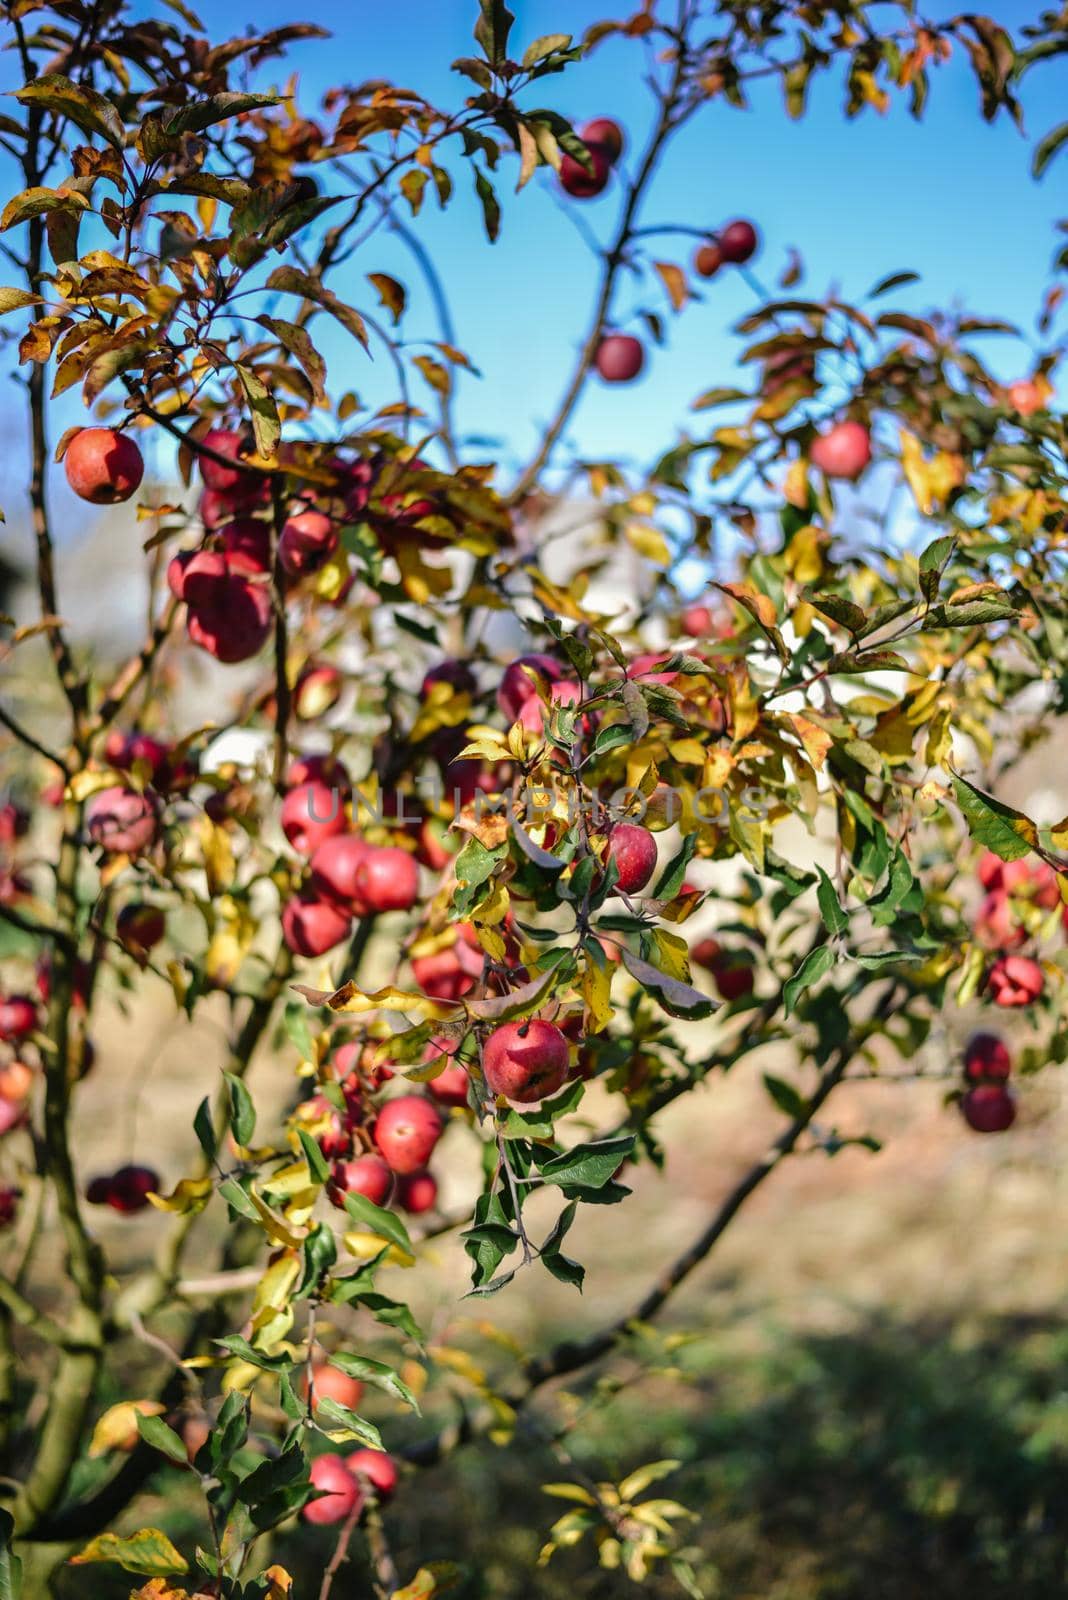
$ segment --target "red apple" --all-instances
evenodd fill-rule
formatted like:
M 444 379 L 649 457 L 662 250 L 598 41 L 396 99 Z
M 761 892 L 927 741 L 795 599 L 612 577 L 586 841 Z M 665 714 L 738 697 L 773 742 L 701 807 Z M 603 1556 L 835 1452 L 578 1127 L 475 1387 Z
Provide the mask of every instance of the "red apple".
M 598 117 L 584 124 L 579 130 L 579 135 L 588 147 L 597 147 L 602 150 L 610 163 L 614 164 L 622 154 L 624 146 L 624 137 L 621 127 L 614 119 L 606 117 Z
M 322 956 L 347 938 L 351 928 L 351 914 L 330 901 L 318 898 L 306 890 L 288 899 L 282 911 L 282 924 L 283 936 L 289 949 L 301 956 L 311 958 Z
M 281 826 L 289 843 L 298 853 L 311 856 L 325 840 L 344 832 L 346 828 L 346 813 L 342 794 L 319 779 L 311 779 L 288 791 L 283 801 L 280 814 Z
M 346 1459 L 348 1469 L 358 1481 L 365 1480 L 378 1502 L 384 1504 L 392 1498 L 399 1480 L 399 1471 L 392 1457 L 383 1451 L 365 1447 L 350 1454 Z
M 372 848 L 358 834 L 340 833 L 326 839 L 316 849 L 311 858 L 311 886 L 316 893 L 360 914 L 366 914 L 366 905 L 357 883 L 358 868 Z
M 351 779 L 343 763 L 335 757 L 328 754 L 310 754 L 297 757 L 290 765 L 286 774 L 286 784 L 289 790 L 310 782 L 317 782 L 338 793 L 339 797 L 346 799 L 351 795 Z
M 683 633 L 693 637 L 700 637 L 710 632 L 713 624 L 713 615 L 709 607 L 701 604 L 695 604 L 683 610 L 680 620 Z
M 609 180 L 612 163 L 606 151 L 598 145 L 588 146 L 591 165 L 590 170 L 574 157 L 565 153 L 562 157 L 559 180 L 564 191 L 573 198 L 586 199 L 598 196 L 605 188 Z
M 244 517 L 229 522 L 220 529 L 221 550 L 230 572 L 242 576 L 255 576 L 269 573 L 271 566 L 270 531 L 267 523 L 260 519 Z
M 609 842 L 609 859 L 616 863 L 618 876 L 614 887 L 618 893 L 633 894 L 645 887 L 657 866 L 657 848 L 654 836 L 645 827 L 621 821 L 613 826 Z
M 989 1133 L 1005 1131 L 1013 1124 L 1016 1116 L 1016 1105 L 1012 1095 L 1002 1084 L 980 1084 L 967 1091 L 960 1102 L 962 1114 L 970 1127 L 975 1131 Z
M 25 836 L 29 830 L 30 818 L 25 808 L 12 801 L 8 801 L 0 806 L 0 844 L 9 846 Z
M 224 664 L 237 664 L 260 652 L 271 631 L 272 609 L 268 586 L 228 572 L 225 581 L 214 586 L 204 604 L 199 606 L 191 597 L 191 563 L 186 569 L 184 595 L 189 607 L 186 623 L 189 639 Z M 201 573 L 193 587 L 199 591 Z
M 1016 920 L 1008 895 L 1002 891 L 995 891 L 985 896 L 977 915 L 974 930 L 976 938 L 987 948 L 998 950 L 1010 950 L 1018 947 L 1026 941 L 1026 929 Z
M 322 716 L 336 705 L 342 692 L 342 675 L 336 667 L 327 663 L 310 664 L 300 673 L 293 691 L 293 712 L 300 721 L 312 721 Z
M 304 1507 L 302 1513 L 304 1519 L 314 1525 L 332 1525 L 346 1520 L 362 1500 L 358 1483 L 340 1456 L 335 1454 L 325 1454 L 312 1462 L 309 1473 L 312 1486 L 321 1493 L 319 1498 L 309 1501 Z
M 129 903 L 121 908 L 116 919 L 116 931 L 118 939 L 128 951 L 136 956 L 146 956 L 165 936 L 166 922 L 164 912 L 158 907 L 143 903 Z
M 278 552 L 279 561 L 288 574 L 296 578 L 310 574 L 318 570 L 338 547 L 339 539 L 338 531 L 329 517 L 314 509 L 307 509 L 290 516 L 284 525 L 279 539 Z
M 35 1074 L 33 1068 L 18 1058 L 0 1066 L 0 1099 L 19 1105 L 28 1098 L 35 1079 Z
M 856 420 L 846 420 L 834 425 L 814 440 L 809 451 L 810 462 L 827 477 L 855 480 L 865 470 L 872 458 L 871 439 L 868 430 Z
M 712 240 L 699 246 L 694 255 L 694 268 L 698 275 L 706 279 L 713 277 L 723 264 L 725 259 L 721 252 L 719 245 Z
M 107 853 L 138 855 L 154 843 L 159 831 L 158 805 L 150 790 L 143 793 L 120 786 L 113 786 L 97 792 L 91 797 L 86 811 L 88 835 L 92 842 Z
M 419 1215 L 433 1210 L 437 1203 L 438 1191 L 437 1181 L 429 1171 L 420 1171 L 399 1179 L 397 1198 L 401 1208 L 412 1215 Z
M 15 1043 L 25 1038 L 38 1027 L 38 1008 L 32 998 L 23 994 L 17 994 L 0 999 L 0 1041 L 7 1043 Z
M 413 976 L 421 991 L 429 997 L 449 1001 L 456 1001 L 471 990 L 475 981 L 474 975 L 467 971 L 458 953 L 457 946 L 453 945 L 423 956 L 414 957 L 411 962 Z
M 226 494 L 240 493 L 247 496 L 260 491 L 265 480 L 262 474 L 255 474 L 238 466 L 227 466 L 205 454 L 199 454 L 198 459 L 203 481 L 207 489 Z M 222 428 L 213 428 L 204 434 L 199 442 L 205 449 L 236 463 L 249 453 L 252 443 L 251 438 L 243 432 Z
M 732 264 L 742 264 L 748 261 L 757 250 L 759 241 L 757 230 L 751 222 L 741 219 L 729 222 L 718 234 L 716 242 L 723 261 Z
M 444 1125 L 440 1111 L 431 1100 L 417 1095 L 405 1095 L 386 1102 L 376 1120 L 373 1137 L 379 1151 L 394 1172 L 400 1176 L 407 1176 L 425 1167 L 442 1133 Z
M 524 704 L 533 696 L 537 696 L 536 684 L 530 674 L 531 670 L 551 684 L 562 678 L 562 668 L 554 658 L 544 654 L 533 654 L 517 658 L 505 670 L 496 694 L 499 710 L 510 724 L 517 719 Z
M 418 898 L 418 866 L 413 856 L 400 847 L 369 848 L 356 868 L 356 893 L 370 914 L 409 910 Z
M 331 1202 L 340 1209 L 344 1209 L 344 1197 L 348 1192 L 362 1195 L 378 1206 L 384 1206 L 388 1201 L 395 1180 L 392 1170 L 381 1156 L 368 1153 L 350 1160 L 337 1160 L 333 1166 L 328 1191 Z
M 129 435 L 104 427 L 81 428 L 68 445 L 63 458 L 66 477 L 71 489 L 81 498 L 96 504 L 114 504 L 128 500 L 136 491 L 142 482 L 144 467 L 141 453 L 136 443 Z
M 601 377 L 607 382 L 614 383 L 629 382 L 639 375 L 644 364 L 644 347 L 635 336 L 623 334 L 609 334 L 602 338 L 598 346 L 595 358 L 595 366 Z
M 148 1205 L 148 1193 L 158 1191 L 160 1182 L 158 1174 L 150 1168 L 139 1165 L 127 1165 L 117 1170 L 108 1181 L 109 1186 L 106 1202 L 111 1208 L 123 1214 L 132 1214 L 142 1210 Z
M 1042 388 L 1032 379 L 1018 379 L 1009 385 L 1006 392 L 1009 405 L 1022 416 L 1029 416 L 1044 408 L 1046 403 Z
M 315 1124 L 317 1131 L 312 1133 L 322 1152 L 329 1160 L 348 1156 L 352 1147 L 352 1119 L 336 1107 L 331 1099 L 321 1093 L 317 1093 L 301 1106 L 300 1122 L 311 1131 L 310 1124 Z
M 445 660 L 427 671 L 423 679 L 420 692 L 423 698 L 427 698 L 432 688 L 439 683 L 447 684 L 458 693 L 473 695 L 477 692 L 477 681 L 472 670 L 466 663 L 456 660 Z
M 270 483 L 266 476 L 252 473 L 240 473 L 241 483 L 227 491 L 205 488 L 202 492 L 198 505 L 198 514 L 205 529 L 212 530 L 220 528 L 234 517 L 268 505 L 271 499 Z
M 436 1077 L 427 1080 L 426 1087 L 439 1103 L 446 1106 L 467 1107 L 469 1080 L 466 1066 L 455 1062 L 445 1067 Z M 432 1040 L 426 1050 L 424 1059 L 431 1060 L 439 1058 L 441 1054 L 451 1055 L 456 1047 L 455 1042 Z
M 1009 1049 L 999 1036 L 985 1032 L 981 1032 L 974 1035 L 967 1043 L 964 1054 L 964 1071 L 967 1078 L 973 1081 L 1004 1081 L 1010 1077 L 1012 1065 Z
M 517 720 L 523 728 L 532 733 L 539 734 L 543 733 L 546 710 L 540 698 L 535 693 L 523 703 Z M 582 698 L 581 685 L 568 679 L 550 685 L 549 697 L 551 705 L 569 706 L 579 704 Z
M 535 1102 L 553 1094 L 562 1086 L 568 1075 L 569 1057 L 567 1039 L 557 1026 L 543 1019 L 533 1018 L 520 1022 L 505 1023 L 492 1031 L 484 1042 L 482 1060 L 484 1074 L 491 1092 L 521 1104 Z
M 1044 988 L 1044 975 L 1038 963 L 1029 958 L 1013 955 L 999 957 L 992 967 L 987 977 L 987 988 L 995 1004 L 1004 1007 L 1015 1007 L 1027 1005 L 1038 999 Z
M 364 1386 L 360 1380 L 351 1376 L 324 1360 L 318 1360 L 313 1365 L 310 1381 L 306 1370 L 302 1387 L 303 1394 L 307 1398 L 310 1390 L 314 1409 L 323 1399 L 330 1399 L 352 1411 L 358 1411 L 364 1392 Z

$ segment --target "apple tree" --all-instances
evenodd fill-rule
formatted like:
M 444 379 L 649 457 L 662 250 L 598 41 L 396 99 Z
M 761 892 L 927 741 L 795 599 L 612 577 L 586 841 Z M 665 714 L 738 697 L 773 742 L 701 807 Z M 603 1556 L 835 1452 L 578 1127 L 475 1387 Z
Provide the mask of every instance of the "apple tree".
M 791 1156 L 874 1142 L 834 1120 L 838 1085 L 876 1075 L 944 1077 L 948 1116 L 981 1133 L 1008 1131 L 1018 1111 L 1012 1080 L 1062 1058 L 1068 823 L 1042 827 L 1002 797 L 1007 778 L 1065 710 L 1065 416 L 1054 404 L 1066 251 L 1053 261 L 1030 368 L 1006 385 L 990 367 L 1004 320 L 958 308 L 917 313 L 912 270 L 826 294 L 804 288 L 802 263 L 764 261 L 759 217 L 664 218 L 655 181 L 669 142 L 712 104 L 744 108 L 756 80 L 775 81 L 793 118 L 820 76 L 839 83 L 849 120 L 903 98 L 917 119 L 946 72 L 971 73 L 982 118 L 1020 121 L 1029 78 L 1068 47 L 1063 15 L 1018 32 L 970 12 L 935 25 L 904 4 L 647 0 L 626 19 L 526 40 L 502 0 L 481 0 L 447 108 L 371 74 L 305 106 L 285 53 L 330 47 L 308 22 L 212 42 L 182 0 L 4 0 L 3 32 L 19 81 L 1 116 L 5 347 L 25 409 L 38 616 L 29 627 L 4 619 L 0 1053 L 0 1594 L 98 1593 L 103 1567 L 125 1570 L 139 1600 L 294 1595 L 290 1550 L 316 1551 L 312 1594 L 340 1594 L 345 1560 L 365 1563 L 373 1593 L 415 1600 L 463 1586 L 462 1549 L 393 1551 L 389 1500 L 420 1495 L 419 1472 L 479 1438 L 547 1440 L 562 1465 L 542 1560 L 573 1546 L 636 1583 L 661 1570 L 697 1594 L 679 1539 L 691 1511 L 660 1488 L 674 1463 L 647 1462 L 618 1483 L 595 1481 L 574 1461 L 559 1382 L 631 1352 L 752 1196 Z M 590 1208 L 626 1205 L 643 1166 L 671 1163 L 658 1118 L 771 1046 L 777 1067 L 763 1076 L 778 1136 L 649 1284 L 550 1348 L 451 1349 L 413 1311 L 428 1239 L 461 1236 L 475 1303 L 597 1281 L 582 1242 Z M 595 297 L 538 448 L 514 474 L 463 442 L 455 388 L 471 362 L 420 228 L 428 212 L 474 193 L 488 249 L 536 184 L 553 185 L 599 256 Z M 181 1023 L 207 1009 L 227 1022 L 227 1065 L 198 1073 L 171 1155 L 135 1148 L 118 1170 L 95 1171 L 81 1131 L 110 1064 L 93 1050 L 96 1018 L 142 996 Z M 653 442 L 643 472 L 573 453 L 569 424 L 591 384 L 630 384 L 728 273 L 750 284 L 735 377 L 696 396 L 686 424 Z M 143 646 L 121 665 L 94 656 L 64 618 L 64 554 L 51 493 L 58 471 L 85 503 L 136 505 L 152 606 Z M 648 72 L 649 123 L 640 134 L 603 111 L 576 128 L 551 107 L 555 84 L 611 43 Z M 966 1042 L 963 1005 L 1028 1018 L 1030 1044 L 1011 1050 L 992 1023 Z M 142 1515 L 152 1489 L 195 1506 L 196 1537 Z M 573 578 L 555 578 L 550 545 L 579 526 L 590 554 Z M 154 1221 L 155 1255 L 127 1251 L 108 1212 Z M 182 687 L 212 657 L 209 712 L 190 719 Z M 436 340 L 408 326 L 413 283 L 441 312 Z M 189 492 L 156 494 L 143 458 L 148 441 Z M 596 583 L 625 560 L 637 583 L 605 610 Z M 385 233 L 405 242 L 413 280 L 382 270 Z M 351 375 L 373 359 L 387 394 L 369 405 Z M 1056 160 L 1066 127 L 1041 134 L 1035 176 Z M 524 631 L 518 654 L 486 641 L 506 618 Z

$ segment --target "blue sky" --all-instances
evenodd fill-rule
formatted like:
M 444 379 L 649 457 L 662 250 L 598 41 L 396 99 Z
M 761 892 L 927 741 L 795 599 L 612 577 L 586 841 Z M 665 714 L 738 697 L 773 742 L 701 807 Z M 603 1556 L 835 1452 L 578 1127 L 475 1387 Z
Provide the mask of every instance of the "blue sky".
M 792 246 L 801 252 L 807 271 L 803 288 L 817 293 L 836 283 L 847 297 L 862 295 L 881 275 L 912 266 L 924 280 L 905 294 L 913 309 L 964 301 L 973 309 L 1019 321 L 1030 334 L 1056 240 L 1051 224 L 1068 210 L 1068 157 L 1052 165 L 1040 185 L 1029 177 L 1030 145 L 1003 116 L 991 127 L 980 120 L 975 82 L 959 53 L 935 75 L 925 120 L 917 125 L 901 105 L 846 122 L 839 83 L 830 75 L 817 81 L 805 120 L 791 123 L 769 84 L 743 114 L 718 103 L 697 116 L 670 149 L 643 220 L 703 226 L 738 214 L 756 220 L 765 241 L 755 269 L 773 285 Z M 566 211 L 576 212 L 603 239 L 619 211 L 619 189 L 591 202 L 561 204 L 551 173 L 543 173 L 518 196 L 513 194 L 515 163 L 506 157 L 498 186 L 506 209 L 501 240 L 488 248 L 466 186 L 443 217 L 426 207 L 417 224 L 446 281 L 460 339 L 484 377 L 462 384 L 460 416 L 468 432 L 501 438 L 509 453 L 529 450 L 537 424 L 551 411 L 588 314 L 596 265 Z M 753 293 L 737 274 L 722 274 L 704 289 L 705 301 L 672 322 L 669 348 L 653 352 L 641 381 L 623 388 L 591 387 L 571 433 L 585 453 L 642 458 L 672 437 L 697 392 L 733 380 L 737 344 L 726 330 L 754 304 Z M 464 83 L 448 67 L 455 55 L 471 52 L 475 0 L 395 0 L 388 6 L 329 2 L 315 13 L 336 39 L 297 46 L 293 53 L 306 100 L 339 76 L 389 75 L 441 102 L 454 103 Z M 612 114 L 624 125 L 632 152 L 648 130 L 651 101 L 639 78 L 643 53 L 630 41 L 610 41 L 563 75 L 542 80 L 537 98 L 579 121 L 592 114 Z M 514 48 L 543 33 L 567 29 L 577 34 L 596 17 L 628 14 L 627 0 L 515 0 Z M 1026 84 L 1027 131 L 1031 142 L 1062 116 L 1056 64 L 1033 72 Z M 368 244 L 359 270 L 394 270 L 414 287 L 410 258 L 384 234 Z M 1006 377 L 1028 368 L 1028 345 L 1000 340 L 997 360 Z M 212 28 L 238 20 L 234 0 L 211 0 L 200 12 Z M 257 0 L 256 22 L 269 25 L 291 17 L 291 0 Z M 1035 14 L 1017 1 L 991 10 L 1014 29 Z M 416 290 L 410 333 L 434 332 L 433 318 Z M 684 259 L 688 241 L 667 238 L 656 251 L 663 259 Z M 620 307 L 638 304 L 633 288 L 624 286 Z M 353 371 L 352 382 L 369 394 L 376 386 Z M 637 298 L 657 303 L 648 288 Z
M 935 75 L 925 120 L 917 125 L 901 104 L 846 122 L 839 81 L 832 73 L 816 80 L 805 120 L 790 122 L 773 87 L 761 85 L 747 113 L 712 104 L 685 129 L 669 150 L 642 221 L 712 226 L 737 214 L 756 221 L 764 242 L 754 270 L 773 285 L 794 246 L 806 262 L 801 292 L 821 293 L 834 284 L 846 298 L 860 298 L 876 280 L 895 269 L 916 268 L 924 281 L 903 293 L 909 309 L 957 303 L 1020 322 L 1030 335 L 1057 238 L 1052 224 L 1068 211 L 1068 155 L 1054 162 L 1039 185 L 1029 177 L 1031 143 L 1060 118 L 1057 65 L 1037 69 L 1026 82 L 1027 140 L 1002 116 L 990 127 L 979 116 L 975 83 L 960 53 Z M 431 200 L 415 224 L 447 286 L 459 342 L 483 374 L 461 382 L 458 411 L 464 433 L 498 441 L 506 464 L 524 458 L 554 405 L 588 318 L 597 265 L 571 219 L 576 213 L 602 240 L 610 235 L 621 202 L 618 186 L 591 203 L 564 202 L 548 170 L 515 196 L 515 158 L 505 157 L 496 182 L 505 211 L 501 240 L 489 247 L 459 158 L 452 158 L 459 196 L 442 215 Z M 703 289 L 703 301 L 671 321 L 668 348 L 652 351 L 643 378 L 626 387 L 591 385 L 569 432 L 584 454 L 647 462 L 687 426 L 689 401 L 704 389 L 737 381 L 732 324 L 754 305 L 754 293 L 737 273 L 725 272 Z M 456 55 L 472 53 L 476 0 L 325 0 L 315 16 L 335 37 L 294 45 L 285 66 L 269 63 L 264 78 L 299 72 L 301 103 L 310 113 L 329 84 L 384 76 L 419 90 L 439 104 L 459 104 L 466 84 L 448 66 Z M 543 79 L 535 100 L 580 120 L 610 113 L 626 128 L 630 153 L 645 141 L 651 101 L 640 80 L 643 53 L 630 41 L 610 41 L 562 75 Z M 409 337 L 437 337 L 437 325 L 408 253 L 384 231 L 368 241 L 337 288 L 357 305 L 376 306 L 365 272 L 391 271 L 412 287 Z M 628 0 L 514 0 L 513 53 L 537 35 L 566 28 L 577 35 L 597 16 L 627 14 Z M 380 353 L 375 363 L 320 321 L 334 391 L 352 387 L 370 399 L 390 398 L 388 365 Z M 258 29 L 293 20 L 291 0 L 201 0 L 200 13 L 214 37 L 227 37 L 253 19 Z M 1028 343 L 1002 339 L 993 353 L 1004 378 L 1026 371 L 1032 358 Z M 654 288 L 623 286 L 617 310 L 664 302 Z M 655 252 L 663 259 L 686 260 L 691 242 L 666 238 Z M 1034 14 L 1017 0 L 995 10 L 1014 29 Z M 134 15 L 152 15 L 157 5 L 135 0 Z

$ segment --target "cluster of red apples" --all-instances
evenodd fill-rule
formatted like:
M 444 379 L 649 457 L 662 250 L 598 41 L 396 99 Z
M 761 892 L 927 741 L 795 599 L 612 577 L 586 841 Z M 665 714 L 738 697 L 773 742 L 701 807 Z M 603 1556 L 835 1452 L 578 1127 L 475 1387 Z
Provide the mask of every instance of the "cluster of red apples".
M 1040 962 L 1022 951 L 1062 903 L 1056 874 L 1046 862 L 1023 859 L 1007 862 L 988 849 L 979 860 L 977 874 L 984 894 L 975 923 L 975 938 L 991 952 L 992 960 L 984 976 L 983 997 L 1003 1009 L 1016 1009 L 1035 1003 L 1043 993 L 1046 979 Z M 964 1069 L 968 1085 L 960 1103 L 968 1125 L 980 1132 L 1001 1132 L 1012 1125 L 1017 1111 L 1008 1084 L 1012 1061 L 1006 1046 L 992 1034 L 982 1033 L 971 1040 L 965 1052 Z M 1060 919 L 1068 931 L 1068 906 Z

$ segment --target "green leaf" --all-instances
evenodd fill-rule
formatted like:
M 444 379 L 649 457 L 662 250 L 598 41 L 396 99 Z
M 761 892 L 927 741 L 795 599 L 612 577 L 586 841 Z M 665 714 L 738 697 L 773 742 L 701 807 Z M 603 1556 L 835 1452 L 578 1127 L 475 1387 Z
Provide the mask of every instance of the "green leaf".
M 136 1419 L 138 1431 L 146 1442 L 178 1465 L 186 1468 L 189 1464 L 188 1453 L 182 1439 L 157 1415 L 146 1415 L 138 1414 Z
M 885 967 L 896 964 L 921 961 L 925 958 L 922 952 L 905 950 L 893 950 L 868 954 L 854 953 L 852 957 L 858 965 L 867 970 L 880 970 Z
M 337 1243 L 330 1227 L 324 1223 L 317 1223 L 302 1244 L 303 1271 L 301 1280 L 294 1294 L 294 1299 L 301 1300 L 319 1291 L 337 1260 Z
M 971 626 L 1015 618 L 1019 614 L 1008 598 L 1004 600 L 990 599 L 934 607 L 930 614 L 929 623 L 935 626 L 958 627 Z
M 356 1413 L 336 1400 L 328 1397 L 317 1401 L 315 1408 L 315 1419 L 321 1425 L 332 1425 L 332 1428 L 344 1428 L 354 1434 L 364 1444 L 371 1448 L 384 1449 L 379 1430 Z
M 121 150 L 124 142 L 123 123 L 114 105 L 96 90 L 74 83 L 61 73 L 42 75 L 15 92 L 14 97 L 21 102 L 52 111 L 74 123 L 86 133 L 100 135 L 115 148 Z
M 22 1564 L 20 1559 L 12 1553 L 11 1545 L 14 1533 L 14 1522 L 10 1513 L 4 1509 L 0 1509 L 0 1600 L 21 1600 L 22 1592 Z
M 1053 129 L 1040 140 L 1034 151 L 1032 161 L 1032 173 L 1035 178 L 1040 177 L 1051 160 L 1068 140 L 1068 120 Z
M 281 435 L 281 426 L 276 403 L 272 394 L 258 373 L 238 362 L 235 370 L 244 391 L 251 413 L 257 451 L 261 456 L 271 457 L 274 453 Z
M 840 904 L 835 889 L 823 868 L 817 865 L 816 869 L 818 877 L 817 897 L 821 916 L 828 933 L 833 936 L 843 933 L 848 926 L 849 916 Z
M 495 242 L 499 234 L 501 213 L 494 189 L 484 172 L 479 167 L 474 168 L 476 191 L 482 206 L 485 229 L 490 242 Z
M 891 274 L 879 280 L 873 288 L 869 291 L 868 298 L 873 299 L 879 297 L 893 289 L 905 286 L 920 281 L 920 276 L 916 271 L 906 270 Z
M 80 1553 L 69 1558 L 69 1564 L 76 1565 L 103 1562 L 112 1562 L 131 1572 L 152 1577 L 167 1577 L 176 1573 L 183 1574 L 189 1570 L 188 1564 L 163 1531 L 149 1527 L 140 1530 L 125 1538 L 112 1533 L 105 1533 L 92 1540 Z
M 679 851 L 666 866 L 655 886 L 654 897 L 659 900 L 670 900 L 675 898 L 681 890 L 686 874 L 686 870 L 694 856 L 698 842 L 698 836 L 696 832 L 685 835 Z
M 378 1206 L 364 1195 L 349 1191 L 345 1196 L 345 1208 L 357 1223 L 390 1242 L 410 1256 L 413 1252 L 413 1247 L 405 1225 L 395 1213 Z
M 557 51 L 565 50 L 571 45 L 572 35 L 565 33 L 555 33 L 537 37 L 525 50 L 522 59 L 523 67 L 529 69 Z
M 835 965 L 835 953 L 831 946 L 825 944 L 819 946 L 808 954 L 795 973 L 784 986 L 783 994 L 785 1015 L 790 1015 L 801 993 L 819 981 Z
M 371 1313 L 375 1320 L 384 1325 L 398 1328 L 409 1338 L 419 1343 L 424 1342 L 423 1334 L 408 1305 L 377 1292 L 369 1292 L 359 1295 L 359 1304 Z
M 217 1339 L 213 1342 L 225 1349 L 232 1355 L 264 1370 L 278 1373 L 289 1370 L 294 1364 L 292 1358 L 286 1354 L 270 1355 L 256 1348 L 240 1335 L 230 1335 Z
M 481 14 L 474 28 L 474 36 L 491 65 L 498 66 L 506 60 L 508 39 L 515 17 L 501 0 L 479 0 Z
M 224 1199 L 234 1212 L 248 1220 L 262 1224 L 262 1218 L 243 1187 L 236 1178 L 229 1178 L 219 1185 L 219 1196 Z
M 315 346 L 306 330 L 299 325 L 263 314 L 255 320 L 273 332 L 281 345 L 295 358 L 311 384 L 315 398 L 320 401 L 325 399 L 326 366 L 324 359 Z
M 0 215 L 0 232 L 26 221 L 57 210 L 82 211 L 88 208 L 89 201 L 77 191 L 62 193 L 46 187 L 33 187 L 22 192 L 8 201 Z
M 330 1169 L 316 1140 L 302 1127 L 298 1127 L 297 1132 L 313 1180 L 321 1185 L 325 1185 L 330 1180 Z
M 798 1118 L 804 1115 L 806 1107 L 805 1100 L 793 1086 L 782 1079 L 766 1073 L 763 1077 L 764 1086 L 770 1096 L 779 1109 L 792 1118 Z
M 275 269 L 267 278 L 266 289 L 294 293 L 319 306 L 333 316 L 355 337 L 365 350 L 370 346 L 366 326 L 357 311 L 340 300 L 338 296 L 310 274 L 291 266 L 283 266 Z
M 668 1014 L 676 1017 L 699 1020 L 711 1015 L 719 1008 L 719 1004 L 686 983 L 668 976 L 624 947 L 622 957 L 625 967 L 641 986 L 657 1000 Z
M 217 1143 L 214 1128 L 210 1098 L 206 1095 L 200 1103 L 194 1118 L 193 1128 L 204 1154 L 209 1161 L 213 1161 L 216 1153 Z
M 329 1362 L 348 1375 L 388 1392 L 419 1415 L 420 1409 L 414 1394 L 393 1369 L 386 1364 L 366 1357 L 353 1355 L 343 1352 L 332 1352 Z
M 256 1125 L 256 1114 L 251 1095 L 243 1081 L 232 1073 L 224 1072 L 223 1076 L 228 1086 L 229 1096 L 231 1126 L 235 1139 L 240 1146 L 247 1148 L 251 1141 Z
M 223 92 L 204 100 L 192 102 L 165 123 L 165 131 L 170 135 L 188 132 L 198 132 L 225 120 L 251 110 L 281 104 L 278 96 L 251 93 Z
M 600 1188 L 611 1180 L 621 1164 L 632 1153 L 636 1135 L 626 1134 L 615 1138 L 579 1145 L 568 1151 L 545 1159 L 541 1152 L 534 1152 L 544 1181 L 558 1185 L 575 1185 L 593 1189 Z
M 980 790 L 953 771 L 951 775 L 956 801 L 968 824 L 972 837 L 1006 861 L 1021 859 L 1039 842 L 1036 825 L 1020 812 Z

